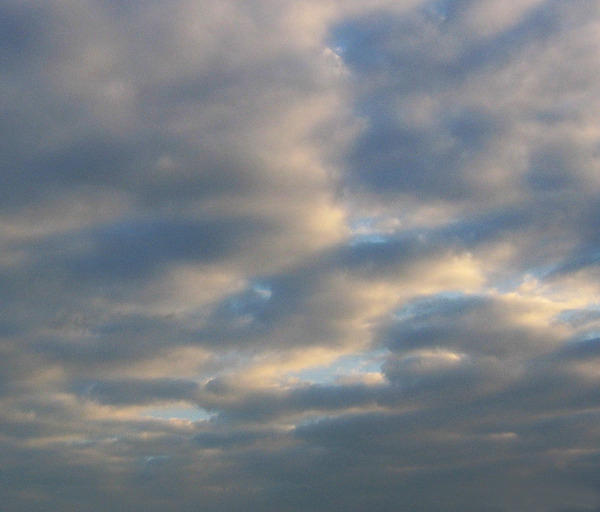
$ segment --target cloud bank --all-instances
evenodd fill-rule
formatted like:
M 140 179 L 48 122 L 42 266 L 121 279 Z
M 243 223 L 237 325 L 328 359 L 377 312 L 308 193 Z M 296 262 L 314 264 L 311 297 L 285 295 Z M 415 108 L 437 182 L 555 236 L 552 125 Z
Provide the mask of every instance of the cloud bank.
M 600 510 L 600 279 L 600 94 L 600 6 L 593 0 L 295 1 L 177 0 L 122 3 L 105 0 L 4 1 L 0 7 L 0 162 L 0 493 L 7 511 L 124 511 L 400 511 L 578 512 Z

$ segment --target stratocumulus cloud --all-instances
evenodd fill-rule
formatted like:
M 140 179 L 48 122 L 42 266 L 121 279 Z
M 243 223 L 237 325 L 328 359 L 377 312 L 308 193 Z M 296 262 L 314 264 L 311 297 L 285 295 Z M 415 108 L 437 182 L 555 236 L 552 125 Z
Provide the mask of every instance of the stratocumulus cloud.
M 594 0 L 301 1 L 295 0 L 41 1 L 5 0 L 0 6 L 0 162 L 0 494 L 6 511 L 138 511 L 273 512 L 400 511 L 579 512 L 600 509 L 600 279 L 600 94 L 600 5 Z

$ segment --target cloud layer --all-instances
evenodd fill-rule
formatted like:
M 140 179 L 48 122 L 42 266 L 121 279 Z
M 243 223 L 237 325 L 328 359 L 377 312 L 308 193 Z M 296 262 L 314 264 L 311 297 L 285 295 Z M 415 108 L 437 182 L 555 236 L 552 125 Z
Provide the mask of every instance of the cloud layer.
M 398 511 L 580 512 L 600 509 L 600 308 L 600 199 L 600 6 L 593 0 L 378 1 L 178 0 L 127 3 L 99 0 L 26 2 L 7 0 L 0 5 L 0 160 L 0 493 L 6 508 L 15 511 L 252 511 L 271 512 Z

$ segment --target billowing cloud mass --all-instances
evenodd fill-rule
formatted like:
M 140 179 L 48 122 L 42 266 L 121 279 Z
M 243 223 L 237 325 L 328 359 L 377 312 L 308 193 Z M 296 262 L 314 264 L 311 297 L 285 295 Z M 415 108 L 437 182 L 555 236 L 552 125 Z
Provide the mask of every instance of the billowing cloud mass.
M 5 0 L 0 3 L 0 490 L 3 511 L 340 512 L 579 512 L 600 510 L 600 6 L 596 0 L 322 0 L 138 0 Z

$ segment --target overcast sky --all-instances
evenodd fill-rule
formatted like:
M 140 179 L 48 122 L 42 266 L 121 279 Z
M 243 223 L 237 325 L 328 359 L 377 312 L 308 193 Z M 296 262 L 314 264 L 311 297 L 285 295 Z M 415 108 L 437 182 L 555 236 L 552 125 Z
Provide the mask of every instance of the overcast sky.
M 600 2 L 594 0 L 0 0 L 0 493 L 3 509 L 13 512 L 579 512 L 600 511 Z

